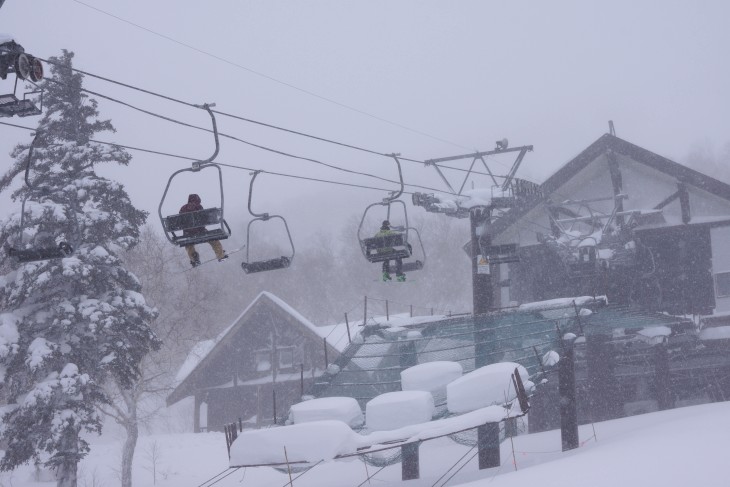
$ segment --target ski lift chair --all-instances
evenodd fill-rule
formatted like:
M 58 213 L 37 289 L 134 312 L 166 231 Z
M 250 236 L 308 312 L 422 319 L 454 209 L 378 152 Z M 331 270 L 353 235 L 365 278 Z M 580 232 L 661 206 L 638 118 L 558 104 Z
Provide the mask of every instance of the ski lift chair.
M 248 224 L 247 228 L 246 251 L 246 256 L 245 261 L 241 263 L 241 267 L 246 274 L 269 271 L 287 268 L 291 265 L 295 254 L 295 250 L 292 238 L 286 221 L 281 215 L 271 215 L 267 213 L 258 214 L 253 212 L 251 208 L 252 192 L 254 182 L 259 173 L 264 171 L 254 171 L 251 179 L 248 202 L 248 209 L 250 214 L 254 217 Z M 251 227 L 254 222 L 259 221 L 267 222 L 272 219 L 279 219 L 283 222 L 291 248 L 291 255 L 287 256 L 281 256 L 269 259 L 255 261 L 251 261 L 249 252 L 250 248 L 250 243 Z
M 16 248 L 10 245 L 6 245 L 6 254 L 17 263 L 25 263 L 37 261 L 43 261 L 68 257 L 72 255 L 74 251 L 73 246 L 66 241 L 62 241 L 56 244 L 54 240 L 52 244 L 38 245 L 27 248 Z M 29 147 L 24 179 L 29 190 L 33 190 L 33 185 L 30 180 L 29 174 L 32 161 L 33 150 L 40 135 L 37 131 L 35 136 Z M 29 197 L 29 192 L 24 196 L 21 208 L 21 213 L 19 235 L 18 242 L 22 244 L 25 227 L 25 209 L 26 203 Z M 76 220 L 75 212 L 72 212 L 74 218 L 74 222 L 78 231 L 78 223 Z
M 21 45 L 17 44 L 14 40 L 8 40 L 0 44 L 0 78 L 5 80 L 10 72 L 16 74 L 13 92 L 0 95 L 0 117 L 11 117 L 15 115 L 22 117 L 37 115 L 42 113 L 42 91 L 25 92 L 22 99 L 17 97 L 18 80 L 26 80 L 34 84 L 43 78 L 43 67 L 40 60 L 26 53 Z M 41 92 L 40 108 L 36 104 L 26 96 Z
M 358 240 L 364 257 L 371 263 L 375 263 L 398 259 L 406 259 L 412 256 L 412 248 L 408 241 L 409 231 L 415 229 L 409 228 L 407 211 L 405 202 L 398 199 L 403 192 L 404 187 L 401 167 L 397 154 L 392 154 L 398 168 L 400 189 L 391 193 L 388 197 L 379 202 L 373 203 L 365 208 L 358 230 Z M 386 219 L 390 222 L 392 206 L 397 204 L 402 205 L 405 225 L 401 226 L 392 226 L 393 233 L 381 236 L 364 237 L 362 233 L 367 216 L 374 207 L 381 206 L 386 207 Z M 422 269 L 423 265 L 423 260 L 403 264 L 403 272 Z M 422 243 L 418 234 L 422 249 Z
M 231 230 L 224 218 L 224 206 L 223 179 L 221 167 L 212 162 L 219 152 L 219 141 L 216 121 L 211 108 L 215 104 L 205 104 L 200 107 L 207 110 L 212 120 L 215 148 L 213 155 L 206 160 L 194 162 L 191 167 L 179 170 L 173 173 L 169 179 L 158 208 L 158 214 L 161 221 L 166 238 L 172 243 L 181 247 L 203 243 L 211 241 L 227 239 L 231 234 Z M 197 173 L 208 167 L 214 167 L 218 172 L 218 176 L 220 196 L 220 207 L 207 208 L 202 210 L 171 215 L 163 217 L 162 208 L 172 181 L 176 176 L 184 172 L 190 172 Z

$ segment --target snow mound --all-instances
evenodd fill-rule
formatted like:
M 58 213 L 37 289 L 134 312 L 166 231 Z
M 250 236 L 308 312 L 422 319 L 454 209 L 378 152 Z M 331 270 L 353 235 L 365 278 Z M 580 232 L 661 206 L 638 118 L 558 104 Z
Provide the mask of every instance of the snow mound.
M 435 410 L 433 397 L 429 391 L 397 391 L 382 394 L 369 401 L 366 405 L 366 424 L 369 429 L 375 431 L 392 430 L 415 424 L 431 421 Z
M 457 379 L 463 375 L 463 368 L 458 362 L 444 361 L 435 361 L 417 365 L 401 371 L 401 386 L 403 391 L 426 391 L 434 393 L 444 390 L 447 384 Z
M 527 371 L 522 365 L 512 362 L 503 362 L 488 365 L 475 370 L 454 381 L 447 385 L 447 409 L 453 413 L 464 413 L 495 404 L 503 404 L 515 398 L 515 393 L 511 377 L 516 368 L 527 389 L 529 376 Z
M 230 465 L 257 465 L 278 463 L 283 464 L 288 462 L 314 462 L 331 459 L 340 454 L 351 452 L 356 450 L 358 444 L 357 440 L 359 436 L 344 422 L 333 420 L 325 420 L 259 430 L 250 430 L 242 432 L 230 448 Z
M 305 401 L 291 406 L 289 415 L 289 419 L 292 423 L 297 424 L 325 420 L 336 420 L 341 421 L 347 424 L 351 427 L 360 427 L 364 422 L 364 416 L 356 399 L 349 397 L 326 397 Z

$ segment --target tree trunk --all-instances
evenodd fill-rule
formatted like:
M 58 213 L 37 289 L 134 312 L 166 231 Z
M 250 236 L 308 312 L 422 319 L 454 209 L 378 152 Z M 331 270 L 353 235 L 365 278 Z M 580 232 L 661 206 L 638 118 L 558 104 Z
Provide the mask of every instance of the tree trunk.
M 70 427 L 65 431 L 62 443 L 62 450 L 64 457 L 57 469 L 57 487 L 77 487 L 78 436 L 78 432 L 74 427 Z
M 121 487 L 132 487 L 132 473 L 133 459 L 138 438 L 138 426 L 136 421 L 131 421 L 125 425 L 127 436 L 124 444 L 122 457 L 121 480 Z
M 121 471 L 121 487 L 132 487 L 132 473 L 133 459 L 138 439 L 137 398 L 133 391 L 122 389 L 121 392 L 127 408 L 128 415 L 124 424 L 127 435 L 123 449 Z

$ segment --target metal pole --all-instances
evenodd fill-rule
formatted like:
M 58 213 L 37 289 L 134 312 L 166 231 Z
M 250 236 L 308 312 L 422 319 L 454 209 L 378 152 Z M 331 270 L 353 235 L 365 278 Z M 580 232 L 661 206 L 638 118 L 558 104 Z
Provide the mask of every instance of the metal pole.
M 413 305 L 410 305 L 410 316 L 412 319 L 413 315 Z
M 492 306 L 493 295 L 490 268 L 482 263 L 480 271 L 479 260 L 488 258 L 480 253 L 480 240 L 484 247 L 491 246 L 491 237 L 486 232 L 484 227 L 490 220 L 490 210 L 482 208 L 475 208 L 470 211 L 471 246 L 473 294 L 473 315 L 479 315 L 487 313 Z M 475 319 L 475 369 L 488 364 L 488 358 L 490 350 L 493 346 L 493 331 L 489 331 L 489 321 L 482 319 Z M 478 236 L 478 227 L 482 227 L 482 234 Z
M 561 432 L 562 451 L 567 451 L 579 447 L 579 441 L 576 392 L 574 355 L 574 348 L 572 340 L 564 340 L 564 352 L 559 362 L 559 388 L 560 400 Z
M 350 330 L 349 325 L 348 315 L 349 314 L 345 313 L 346 327 L 347 329 L 348 343 L 352 343 Z
M 364 299 L 364 313 L 363 326 L 365 326 L 367 322 L 367 296 L 365 296 Z
M 389 301 L 387 300 L 385 301 L 386 315 L 386 320 L 389 321 Z

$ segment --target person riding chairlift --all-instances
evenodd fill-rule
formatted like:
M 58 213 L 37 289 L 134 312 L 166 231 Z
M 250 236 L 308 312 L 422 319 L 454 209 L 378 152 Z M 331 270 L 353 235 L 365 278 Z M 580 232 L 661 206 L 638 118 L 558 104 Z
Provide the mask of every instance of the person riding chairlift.
M 201 198 L 196 194 L 190 194 L 188 198 L 188 203 L 181 207 L 179 213 L 185 213 L 189 212 L 200 211 L 204 209 L 201 203 Z M 220 262 L 228 258 L 228 256 L 219 240 L 213 240 L 208 242 L 211 246 L 219 262 Z M 185 249 L 189 257 L 192 268 L 201 265 L 200 257 L 194 245 L 186 245 Z M 205 227 L 198 227 L 182 231 L 185 236 L 202 234 L 206 232 Z
M 390 223 L 388 220 L 384 220 L 379 231 L 374 237 L 381 237 L 396 233 L 390 227 Z M 406 276 L 402 271 L 402 258 L 395 258 L 396 276 L 397 281 L 402 282 L 406 281 Z M 390 260 L 384 260 L 382 266 L 383 275 L 382 276 L 383 281 L 388 281 L 392 279 L 390 273 Z M 391 252 L 393 248 L 384 248 L 377 251 L 379 253 Z

